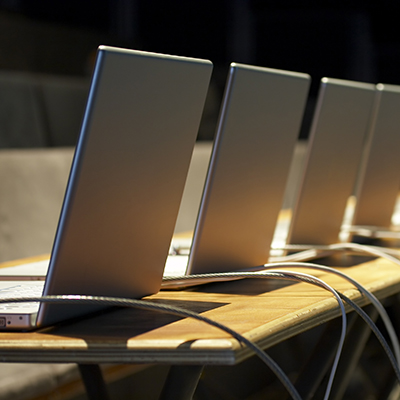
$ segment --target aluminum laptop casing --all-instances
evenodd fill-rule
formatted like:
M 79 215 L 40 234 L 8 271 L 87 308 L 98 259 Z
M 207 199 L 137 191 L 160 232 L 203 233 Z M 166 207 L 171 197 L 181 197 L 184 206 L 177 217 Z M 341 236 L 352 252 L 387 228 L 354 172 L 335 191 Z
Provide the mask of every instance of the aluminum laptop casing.
M 400 85 L 377 84 L 376 89 L 376 108 L 360 172 L 356 193 L 356 206 L 353 218 L 353 225 L 360 226 L 370 226 L 387 228 L 391 227 L 391 222 L 400 186 Z
M 195 229 L 186 273 L 191 274 L 239 270 L 264 264 L 269 260 L 270 247 L 282 202 L 287 178 L 294 148 L 300 130 L 311 78 L 306 74 L 231 63 L 209 166 Z
M 44 288 L 44 295 L 75 294 L 114 296 L 136 298 L 157 292 L 160 286 L 193 148 L 196 138 L 212 70 L 212 63 L 208 61 L 101 46 L 98 52 L 85 114 L 72 165 Z M 38 311 L 37 326 L 47 325 L 92 311 L 92 307 L 42 304 Z
M 338 242 L 348 198 L 352 193 L 361 159 L 362 151 L 371 118 L 375 92 L 375 85 L 366 83 L 328 78 L 322 78 L 310 134 L 305 166 L 296 197 L 287 239 L 288 244 L 326 245 Z

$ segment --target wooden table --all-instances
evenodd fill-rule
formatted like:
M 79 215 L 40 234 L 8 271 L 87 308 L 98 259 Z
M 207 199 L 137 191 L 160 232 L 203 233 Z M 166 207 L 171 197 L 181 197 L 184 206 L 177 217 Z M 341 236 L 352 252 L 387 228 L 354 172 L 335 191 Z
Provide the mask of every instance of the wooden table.
M 201 365 L 234 365 L 253 355 L 251 351 L 224 332 L 196 320 L 179 318 L 174 316 L 136 309 L 117 309 L 75 322 L 30 332 L 0 332 L 0 362 L 45 362 L 76 363 L 86 366 L 106 363 L 167 364 L 176 366 L 185 365 L 193 366 L 192 380 L 188 379 L 188 385 L 181 397 L 175 392 L 173 399 L 184 398 L 194 391 Z M 338 317 L 340 313 L 337 302 L 329 292 L 307 283 L 282 283 L 282 281 L 254 279 L 211 284 L 182 291 L 162 291 L 145 299 L 174 305 L 201 313 L 232 328 L 266 349 L 293 336 Z M 342 269 L 380 298 L 385 298 L 400 292 L 400 267 L 385 260 L 378 259 L 356 266 Z M 338 276 L 309 270 L 303 270 L 319 277 L 363 307 L 367 302 L 352 285 Z M 88 368 L 89 373 L 96 373 L 94 369 Z M 164 398 L 169 396 L 167 389 Z

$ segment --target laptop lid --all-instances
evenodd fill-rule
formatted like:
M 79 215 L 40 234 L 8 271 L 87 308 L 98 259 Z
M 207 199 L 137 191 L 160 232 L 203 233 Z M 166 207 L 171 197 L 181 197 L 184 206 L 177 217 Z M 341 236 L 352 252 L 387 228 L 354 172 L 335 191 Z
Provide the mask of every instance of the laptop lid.
M 134 298 L 154 293 L 159 290 L 193 148 L 196 138 L 213 64 L 209 61 L 100 46 L 98 53 L 80 136 L 77 144 L 51 257 L 44 290 L 45 295 L 68 294 L 108 295 Z M 37 325 L 47 325 L 93 310 L 83 307 L 42 304 L 38 316 Z
M 261 265 L 268 261 L 271 244 L 279 212 L 281 208 L 285 186 L 293 151 L 300 129 L 310 83 L 310 77 L 304 74 L 233 63 L 230 68 L 209 166 L 195 229 L 186 273 L 191 274 L 237 270 Z
M 390 228 L 391 221 L 399 191 L 400 181 L 400 134 L 399 130 L 400 124 L 400 85 L 377 84 L 376 89 L 376 108 L 360 172 L 356 193 L 356 206 L 353 218 L 353 225 L 364 225 Z
M 288 244 L 311 244 L 324 245 L 338 242 L 347 201 L 353 190 L 362 153 L 362 149 L 369 125 L 374 98 L 375 85 L 366 83 L 326 78 L 322 78 L 316 108 L 309 138 L 309 142 L 303 174 L 296 197 L 287 239 Z

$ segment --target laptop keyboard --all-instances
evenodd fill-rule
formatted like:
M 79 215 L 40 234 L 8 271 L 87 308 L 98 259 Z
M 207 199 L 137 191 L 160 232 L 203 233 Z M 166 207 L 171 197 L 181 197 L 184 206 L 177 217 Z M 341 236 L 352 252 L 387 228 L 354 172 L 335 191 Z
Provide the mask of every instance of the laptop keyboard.
M 4 289 L 0 289 L 0 299 L 14 298 L 18 297 L 38 297 L 42 295 L 43 289 L 43 281 L 42 284 L 38 284 L 36 281 L 35 284 L 30 284 L 14 285 Z M 0 304 L 0 310 L 24 309 L 28 308 L 37 307 L 39 304 L 39 302 L 24 302 L 22 303 L 8 303 Z

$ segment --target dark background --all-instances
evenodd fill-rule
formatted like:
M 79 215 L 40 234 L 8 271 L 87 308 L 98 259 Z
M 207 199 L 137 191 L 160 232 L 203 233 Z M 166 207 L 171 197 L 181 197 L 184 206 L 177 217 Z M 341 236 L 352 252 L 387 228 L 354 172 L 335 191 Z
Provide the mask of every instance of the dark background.
M 212 83 L 214 98 L 210 107 L 217 110 L 223 90 L 228 64 L 233 61 L 309 73 L 313 78 L 308 115 L 311 114 L 320 79 L 324 76 L 378 83 L 400 84 L 400 30 L 398 22 L 400 11 L 400 2 L 386 0 L 376 1 L 314 1 L 210 0 L 180 0 L 174 1 L 139 0 L 0 0 L 0 68 L 55 74 L 89 76 L 96 48 L 100 43 L 171 54 L 211 59 L 215 66 Z M 207 139 L 213 135 L 211 129 L 202 134 Z M 307 128 L 301 135 L 307 136 Z

